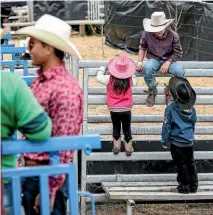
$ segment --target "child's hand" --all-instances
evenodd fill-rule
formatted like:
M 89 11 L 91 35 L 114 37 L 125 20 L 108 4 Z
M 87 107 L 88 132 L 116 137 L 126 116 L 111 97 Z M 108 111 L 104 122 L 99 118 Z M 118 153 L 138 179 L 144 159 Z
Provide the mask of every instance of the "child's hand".
M 142 72 L 143 68 L 143 62 L 138 62 L 136 67 L 136 71 L 141 72 Z

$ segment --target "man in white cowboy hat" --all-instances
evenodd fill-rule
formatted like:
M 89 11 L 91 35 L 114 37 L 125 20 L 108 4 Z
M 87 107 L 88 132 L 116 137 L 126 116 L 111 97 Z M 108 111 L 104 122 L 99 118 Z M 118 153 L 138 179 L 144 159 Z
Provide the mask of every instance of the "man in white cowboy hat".
M 182 56 L 182 49 L 178 34 L 171 30 L 166 28 L 175 20 L 173 19 L 165 19 L 165 12 L 155 12 L 151 15 L 151 19 L 144 18 L 143 25 L 145 30 L 142 35 L 140 42 L 138 59 L 137 70 L 143 72 L 145 82 L 148 87 L 148 91 L 144 91 L 148 94 L 146 101 L 146 106 L 152 107 L 155 103 L 155 98 L 157 94 L 157 83 L 155 77 L 158 70 L 163 74 L 169 73 L 174 76 L 183 77 L 184 75 L 184 71 L 181 65 L 177 62 Z M 168 87 L 166 87 L 165 92 L 166 97 L 165 99 L 167 105 L 169 101 L 171 96 L 169 92 Z M 144 65 L 143 62 L 145 55 L 145 51 L 148 59 Z
M 65 22 L 53 16 L 45 14 L 36 22 L 35 26 L 26 27 L 17 31 L 18 34 L 25 34 L 30 36 L 29 49 L 32 60 L 32 64 L 39 66 L 38 76 L 33 82 L 30 87 L 39 102 L 44 108 L 50 117 L 53 125 L 52 136 L 57 136 L 78 135 L 81 129 L 83 118 L 83 96 L 81 88 L 76 80 L 66 68 L 63 60 L 65 52 L 80 59 L 81 55 L 76 48 L 70 41 L 71 27 Z M 40 205 L 39 182 L 38 178 L 34 177 L 30 178 L 26 178 L 23 182 L 22 189 L 24 195 L 23 200 L 25 215 L 32 215 L 39 213 Z M 54 215 L 66 215 L 66 197 L 64 192 L 61 188 L 64 184 L 66 177 L 64 174 L 57 177 L 50 177 L 49 181 L 50 191 L 50 200 L 51 210 Z M 48 153 L 35 153 L 31 154 L 24 154 L 25 166 L 31 166 L 45 165 L 49 164 L 49 157 Z M 71 151 L 60 152 L 60 159 L 61 163 L 68 163 L 72 160 L 73 152 Z

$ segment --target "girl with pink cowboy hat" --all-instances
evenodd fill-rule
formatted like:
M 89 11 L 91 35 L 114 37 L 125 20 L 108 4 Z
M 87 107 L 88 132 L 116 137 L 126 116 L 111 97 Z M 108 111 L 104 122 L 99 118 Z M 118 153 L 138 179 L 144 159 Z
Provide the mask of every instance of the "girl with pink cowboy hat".
M 133 103 L 132 92 L 132 86 L 137 84 L 137 80 L 135 75 L 136 67 L 134 61 L 122 54 L 119 55 L 119 56 L 110 60 L 106 68 L 104 65 L 100 67 L 97 74 L 97 81 L 107 86 L 107 94 L 106 99 L 107 105 L 110 111 L 111 118 L 113 126 L 113 150 L 112 150 L 114 154 L 119 154 L 121 147 L 121 139 L 120 135 L 121 129 L 121 123 L 124 135 L 125 151 L 127 156 L 131 156 L 133 149 L 132 145 L 133 141 L 131 133 L 131 111 Z M 107 70 L 111 74 L 109 75 L 106 74 Z

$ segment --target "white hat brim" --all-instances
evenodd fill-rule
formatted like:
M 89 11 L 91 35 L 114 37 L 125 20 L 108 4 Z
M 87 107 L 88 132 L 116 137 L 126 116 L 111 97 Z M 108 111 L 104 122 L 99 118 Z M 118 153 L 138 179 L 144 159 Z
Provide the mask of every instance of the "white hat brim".
M 18 34 L 25 34 L 35 38 L 51 46 L 71 55 L 71 56 L 75 56 L 79 59 L 82 59 L 81 55 L 73 43 L 71 43 L 68 39 L 67 41 L 60 37 L 56 35 L 51 33 L 44 30 L 37 29 L 33 26 L 29 26 L 20 29 L 15 32 Z
M 143 24 L 145 31 L 149 32 L 153 32 L 154 33 L 159 32 L 163 30 L 169 26 L 174 20 L 175 19 L 166 19 L 166 24 L 161 26 L 155 27 L 151 25 L 151 19 L 144 18 L 146 19 L 143 20 Z

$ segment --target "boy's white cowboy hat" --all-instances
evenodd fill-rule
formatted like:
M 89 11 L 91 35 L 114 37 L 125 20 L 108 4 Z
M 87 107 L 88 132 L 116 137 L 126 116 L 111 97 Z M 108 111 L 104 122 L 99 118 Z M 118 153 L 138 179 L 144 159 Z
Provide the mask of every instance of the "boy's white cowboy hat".
M 78 58 L 78 59 L 82 59 L 81 55 L 73 43 L 70 42 L 71 30 L 71 26 L 69 25 L 64 21 L 56 17 L 52 16 L 48 14 L 46 14 L 41 17 L 38 20 L 34 26 L 30 26 L 22 28 L 16 31 L 17 34 L 26 34 L 39 40 L 51 46 Z
M 159 32 L 163 30 L 169 26 L 174 20 L 175 19 L 166 19 L 165 17 L 165 13 L 163 12 L 155 12 L 151 15 L 151 19 L 146 18 L 143 20 L 143 24 L 145 31 L 150 32 Z

